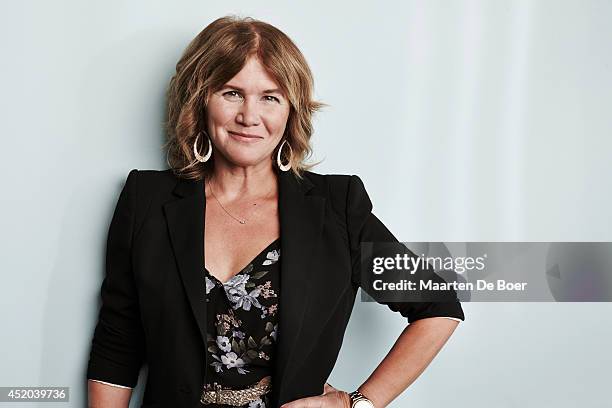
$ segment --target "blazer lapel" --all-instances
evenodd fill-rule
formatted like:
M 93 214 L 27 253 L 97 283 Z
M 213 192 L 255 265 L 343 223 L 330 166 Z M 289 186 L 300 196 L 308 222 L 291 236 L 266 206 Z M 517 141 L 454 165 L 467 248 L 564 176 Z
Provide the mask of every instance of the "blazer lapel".
M 278 402 L 282 398 L 284 385 L 293 375 L 305 357 L 301 345 L 306 336 L 303 332 L 304 314 L 307 309 L 313 280 L 310 272 L 310 262 L 315 254 L 314 250 L 322 233 L 325 207 L 325 198 L 306 194 L 313 186 L 306 178 L 299 182 L 290 171 L 279 175 L 279 207 L 281 231 L 281 270 L 279 304 L 279 329 L 273 380 L 273 400 Z
M 323 229 L 325 198 L 306 194 L 314 185 L 307 179 L 298 180 L 291 172 L 278 172 L 279 194 L 279 213 L 281 244 L 281 270 L 279 304 L 279 323 L 273 381 L 273 398 L 277 401 L 282 394 L 284 382 L 294 375 L 304 357 L 300 351 L 301 340 L 308 337 L 302 332 L 305 312 L 309 301 L 309 291 L 313 289 L 309 266 Z M 206 203 L 204 192 L 204 180 L 197 181 L 180 179 L 172 192 L 180 198 L 163 205 L 171 242 L 181 279 L 201 336 L 203 347 L 206 347 L 207 329 L 206 317 L 205 284 L 203 276 L 204 258 L 204 226 Z
M 206 304 L 205 299 L 206 293 L 204 275 L 204 218 L 206 204 L 203 181 L 180 179 L 172 192 L 180 198 L 167 203 L 163 206 L 173 251 L 184 288 L 199 330 L 204 347 L 206 347 Z

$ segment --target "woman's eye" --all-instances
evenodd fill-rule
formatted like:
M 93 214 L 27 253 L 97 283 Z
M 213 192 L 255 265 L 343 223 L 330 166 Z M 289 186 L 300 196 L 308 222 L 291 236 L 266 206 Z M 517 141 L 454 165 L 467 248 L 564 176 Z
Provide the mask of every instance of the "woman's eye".
M 222 95 L 232 97 L 239 96 L 238 92 L 236 91 L 230 91 L 226 92 Z
M 272 101 L 279 102 L 281 101 L 277 98 L 272 96 L 267 95 L 269 96 L 265 96 L 265 98 L 272 98 L 267 100 L 269 101 Z

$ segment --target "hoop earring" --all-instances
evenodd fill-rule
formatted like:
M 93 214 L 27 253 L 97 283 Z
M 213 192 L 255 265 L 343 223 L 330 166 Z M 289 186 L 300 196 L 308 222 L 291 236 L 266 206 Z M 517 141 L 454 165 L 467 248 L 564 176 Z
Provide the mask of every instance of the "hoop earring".
M 196 159 L 197 160 L 202 163 L 203 163 L 209 160 L 211 156 L 212 152 L 212 145 L 209 137 L 207 137 L 208 144 L 208 150 L 205 156 L 203 156 L 198 152 L 197 148 L 197 144 L 199 137 L 200 136 L 202 132 L 199 132 L 197 136 L 196 137 L 193 147 L 194 154 Z M 206 132 L 204 130 L 204 133 L 208 136 Z
M 281 144 L 280 148 L 278 149 L 277 156 L 277 164 L 280 170 L 285 172 L 291 169 L 291 161 L 293 153 L 291 146 L 287 141 L 287 139 L 285 139 Z M 285 165 L 282 164 L 281 159 L 281 153 L 283 146 L 286 142 L 290 150 L 289 159 L 288 163 Z

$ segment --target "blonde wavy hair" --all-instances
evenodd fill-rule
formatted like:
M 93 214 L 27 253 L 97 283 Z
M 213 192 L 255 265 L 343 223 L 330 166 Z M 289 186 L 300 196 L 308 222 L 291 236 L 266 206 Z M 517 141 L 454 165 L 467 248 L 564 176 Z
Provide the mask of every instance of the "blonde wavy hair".
M 313 132 L 312 119 L 313 114 L 327 104 L 313 100 L 314 81 L 311 71 L 302 53 L 288 36 L 270 24 L 251 18 L 228 15 L 212 22 L 190 42 L 176 66 L 176 72 L 169 84 L 167 91 L 167 121 L 165 125 L 167 140 L 163 147 L 167 150 L 167 163 L 178 177 L 199 180 L 212 173 L 214 156 L 203 164 L 195 159 L 193 148 L 196 137 L 200 131 L 206 130 L 205 115 L 210 95 L 220 89 L 241 70 L 250 57 L 257 57 L 284 92 L 290 104 L 290 112 L 284 134 L 272 155 L 274 162 L 280 146 L 285 139 L 290 144 L 292 153 L 290 158 L 287 149 L 283 149 L 281 158 L 283 163 L 290 161 L 293 173 L 301 180 L 303 172 L 320 163 L 305 163 L 312 154 L 310 139 Z M 205 138 L 199 137 L 198 144 L 206 147 Z

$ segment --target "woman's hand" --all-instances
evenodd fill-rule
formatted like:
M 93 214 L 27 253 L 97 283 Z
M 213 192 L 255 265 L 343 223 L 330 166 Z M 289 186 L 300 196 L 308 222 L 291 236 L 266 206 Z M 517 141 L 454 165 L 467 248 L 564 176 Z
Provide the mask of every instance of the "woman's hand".
M 325 383 L 323 392 L 320 396 L 316 396 L 299 399 L 282 405 L 280 408 L 350 408 L 351 405 L 350 398 L 347 392 L 341 391 L 326 383 Z

